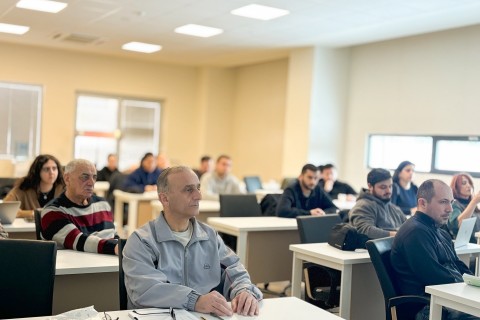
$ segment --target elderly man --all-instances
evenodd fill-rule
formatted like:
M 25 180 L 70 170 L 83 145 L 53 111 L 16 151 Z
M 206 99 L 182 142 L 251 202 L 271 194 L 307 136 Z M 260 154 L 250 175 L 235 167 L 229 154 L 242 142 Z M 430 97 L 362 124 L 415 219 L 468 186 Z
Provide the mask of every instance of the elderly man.
M 65 192 L 46 205 L 41 214 L 41 220 L 42 236 L 47 240 L 54 240 L 60 248 L 97 253 L 117 254 L 117 241 L 113 221 L 113 216 L 109 204 L 102 198 L 95 196 L 93 190 L 97 176 L 95 166 L 88 160 L 78 159 L 70 162 L 65 166 L 64 178 L 66 186 Z
M 338 210 L 330 198 L 322 189 L 318 184 L 320 177 L 319 168 L 310 163 L 303 166 L 303 167 L 297 181 L 286 188 L 283 193 L 276 210 L 277 216 L 281 217 L 294 218 L 300 215 L 314 215 L 312 216 L 324 215 L 327 213 L 334 213 Z
M 238 194 L 242 193 L 240 188 L 240 184 L 237 178 L 231 174 L 232 160 L 228 155 L 222 155 L 217 158 L 214 171 L 203 174 L 201 180 L 201 191 L 204 199 L 211 200 L 219 200 L 219 194 Z
M 390 200 L 392 195 L 392 186 L 393 182 L 390 172 L 384 169 L 375 168 L 371 170 L 367 176 L 368 190 L 361 192 L 355 205 L 349 212 L 350 223 L 361 233 L 366 235 L 371 239 L 394 236 L 399 227 L 407 220 L 400 208 L 392 204 Z
M 206 313 L 213 313 L 219 316 L 230 316 L 235 312 L 239 314 L 252 316 L 258 314 L 258 300 L 262 299 L 262 294 L 251 282 L 248 274 L 238 257 L 226 246 L 216 232 L 209 226 L 196 220 L 199 213 L 199 202 L 202 198 L 198 177 L 189 167 L 179 166 L 163 170 L 157 182 L 158 195 L 164 210 L 156 220 L 150 222 L 134 232 L 129 238 L 123 252 L 123 266 L 128 297 L 128 308 L 155 307 L 168 307 L 179 308 Z M 226 301 L 231 299 L 231 305 Z
M 397 275 L 396 279 L 402 295 L 425 295 L 425 286 L 452 283 L 463 282 L 462 274 L 471 274 L 470 270 L 458 257 L 455 251 L 453 243 L 449 233 L 441 228 L 446 224 L 452 211 L 452 204 L 454 200 L 450 187 L 441 180 L 432 179 L 426 181 L 419 187 L 417 195 L 417 211 L 399 230 L 394 240 L 391 252 L 391 262 L 394 270 Z M 442 319 L 479 319 L 479 318 L 446 308 L 444 308 Z M 427 306 L 416 315 L 417 320 L 429 319 L 429 307 Z

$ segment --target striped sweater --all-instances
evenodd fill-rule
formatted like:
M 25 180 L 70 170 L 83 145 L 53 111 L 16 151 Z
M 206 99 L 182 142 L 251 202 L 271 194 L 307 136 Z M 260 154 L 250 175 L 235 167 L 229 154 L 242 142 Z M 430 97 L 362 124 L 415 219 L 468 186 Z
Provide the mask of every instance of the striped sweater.
M 59 197 L 53 200 L 42 210 L 41 217 L 41 226 L 43 238 L 47 240 L 54 240 L 57 244 L 59 248 L 71 249 L 79 251 L 98 253 L 114 254 L 114 249 L 118 239 L 114 239 L 115 235 L 115 230 L 113 222 L 113 216 L 108 203 L 102 198 L 94 195 L 89 200 L 89 204 L 85 206 L 78 205 L 69 200 L 63 192 Z

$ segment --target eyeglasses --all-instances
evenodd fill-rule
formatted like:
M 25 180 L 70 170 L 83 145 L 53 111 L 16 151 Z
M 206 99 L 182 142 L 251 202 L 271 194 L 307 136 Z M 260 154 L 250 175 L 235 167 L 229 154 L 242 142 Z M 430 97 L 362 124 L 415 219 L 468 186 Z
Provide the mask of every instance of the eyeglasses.
M 108 313 L 104 312 L 104 316 L 100 319 L 105 320 L 113 320 L 112 318 Z M 118 317 L 116 318 L 115 319 L 115 320 L 119 320 L 119 317 Z

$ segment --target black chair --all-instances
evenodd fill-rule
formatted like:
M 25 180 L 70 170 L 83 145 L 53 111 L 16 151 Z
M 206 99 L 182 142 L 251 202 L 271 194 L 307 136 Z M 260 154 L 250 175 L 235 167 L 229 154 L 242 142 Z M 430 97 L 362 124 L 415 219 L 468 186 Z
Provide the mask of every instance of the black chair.
M 286 177 L 284 178 L 283 179 L 281 185 L 281 189 L 283 190 L 287 188 L 288 186 L 298 180 L 296 179 L 298 178 L 290 177 Z
M 0 273 L 2 276 L 1 284 L 0 315 L 0 319 L 10 318 L 14 318 L 48 316 L 52 316 L 52 307 L 56 260 L 56 243 L 52 241 L 6 239 L 0 241 Z
M 125 239 L 119 239 L 118 244 L 119 269 L 119 300 L 120 310 L 127 310 L 127 306 L 128 302 L 127 293 L 125 285 L 124 277 L 123 264 L 123 249 L 125 245 L 127 240 Z
M 267 216 L 276 216 L 276 210 L 277 206 L 280 201 L 282 194 L 268 194 L 261 200 L 260 204 L 262 215 Z
M 244 177 L 244 182 L 248 193 L 255 193 L 256 190 L 261 189 L 262 189 L 262 184 L 259 176 L 248 176 Z
M 384 297 L 386 317 L 387 320 L 396 319 L 406 320 L 409 319 L 415 319 L 415 314 L 426 305 L 429 305 L 430 301 L 428 297 L 424 296 L 406 295 L 400 295 L 393 268 L 390 259 L 390 254 L 394 238 L 395 237 L 387 237 L 389 238 L 384 238 L 367 241 L 366 246 L 381 286 Z
M 261 216 L 262 214 L 260 206 L 257 201 L 256 195 L 247 195 L 243 194 L 239 195 L 238 194 L 232 195 L 222 194 L 219 196 L 220 208 L 220 217 L 244 217 Z
M 331 308 L 339 305 L 340 295 L 339 286 L 340 288 L 341 275 L 340 271 L 330 268 L 310 263 L 304 263 L 304 269 L 306 300 L 309 302 L 323 308 Z M 301 243 L 316 243 L 327 242 L 332 229 L 336 224 L 341 223 L 341 217 L 337 214 L 328 214 L 324 216 L 300 216 L 296 218 L 299 232 L 300 239 Z
M 35 209 L 34 212 L 35 230 L 37 240 L 42 240 L 41 233 L 42 229 L 41 228 L 41 209 Z

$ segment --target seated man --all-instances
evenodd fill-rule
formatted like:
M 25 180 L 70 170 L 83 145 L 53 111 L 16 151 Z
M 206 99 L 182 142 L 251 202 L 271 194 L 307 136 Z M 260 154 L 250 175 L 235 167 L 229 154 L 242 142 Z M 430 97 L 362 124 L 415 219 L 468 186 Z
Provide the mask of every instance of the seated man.
M 335 166 L 332 164 L 327 164 L 319 167 L 321 176 L 319 183 L 320 187 L 333 199 L 337 199 L 339 194 L 345 194 L 348 201 L 354 201 L 356 197 L 357 193 L 349 184 L 342 182 L 337 180 L 337 172 Z
M 303 166 L 300 176 L 299 176 L 297 181 L 289 185 L 284 191 L 277 206 L 277 216 L 281 217 L 294 218 L 300 215 L 312 215 L 316 216 L 321 215 L 325 215 L 326 212 L 333 213 L 337 211 L 337 207 L 333 203 L 329 196 L 322 190 L 318 184 L 320 177 L 319 168 L 311 164 L 307 164 Z
M 198 169 L 193 169 L 193 170 L 197 175 L 199 179 L 200 179 L 203 174 L 211 172 L 213 168 L 213 160 L 210 156 L 206 155 L 207 156 L 202 156 L 200 160 L 200 165 Z
M 107 165 L 99 171 L 98 172 L 97 177 L 97 181 L 107 181 L 109 182 L 113 174 L 118 173 L 119 173 L 119 171 L 117 167 L 118 162 L 117 157 L 115 154 L 109 154 L 107 160 Z
M 463 273 L 471 274 L 470 270 L 458 257 L 455 251 L 452 240 L 448 232 L 440 228 L 447 223 L 452 210 L 453 196 L 450 187 L 440 180 L 433 179 L 425 181 L 419 188 L 417 195 L 417 211 L 399 230 L 393 242 L 391 253 L 391 261 L 401 293 L 405 295 L 425 295 L 425 286 L 461 282 Z M 479 319 L 479 318 L 458 312 L 444 307 L 442 319 Z M 429 319 L 429 306 L 428 305 L 417 314 L 416 319 Z
M 97 175 L 95 167 L 89 160 L 77 159 L 68 163 L 65 168 L 64 176 L 66 191 L 46 205 L 41 213 L 41 220 L 42 236 L 47 240 L 54 240 L 57 244 L 58 248 L 62 248 L 95 253 L 117 254 L 117 241 L 113 221 L 113 216 L 109 205 L 103 198 L 95 196 L 93 190 Z
M 230 157 L 226 155 L 220 155 L 217 159 L 214 171 L 205 173 L 201 179 L 201 190 L 203 198 L 207 200 L 219 200 L 219 194 L 238 194 L 242 193 L 240 188 L 240 184 L 237 178 L 231 174 L 232 161 Z
M 349 213 L 350 223 L 361 233 L 366 235 L 371 239 L 381 238 L 395 235 L 397 230 L 407 219 L 399 207 L 393 205 L 390 201 L 392 193 L 392 186 L 393 182 L 390 172 L 384 169 L 371 169 L 367 177 L 368 191 L 362 191 L 359 196 L 356 203 Z
M 127 176 L 122 189 L 128 192 L 139 193 L 147 192 L 156 190 L 156 182 L 161 171 L 157 166 L 156 160 L 152 153 L 148 152 L 142 158 L 140 162 L 140 166 Z
M 125 274 L 125 283 L 128 295 L 128 308 L 165 307 L 181 308 L 204 313 L 213 313 L 219 316 L 229 316 L 235 313 L 252 316 L 258 314 L 258 300 L 262 300 L 262 293 L 251 283 L 248 273 L 235 254 L 225 245 L 214 229 L 196 219 L 199 213 L 199 202 L 202 197 L 198 178 L 190 168 L 183 166 L 163 170 L 156 184 L 164 210 L 156 220 L 152 221 L 138 229 L 129 237 L 123 252 L 123 267 Z M 231 299 L 231 307 L 226 301 Z

